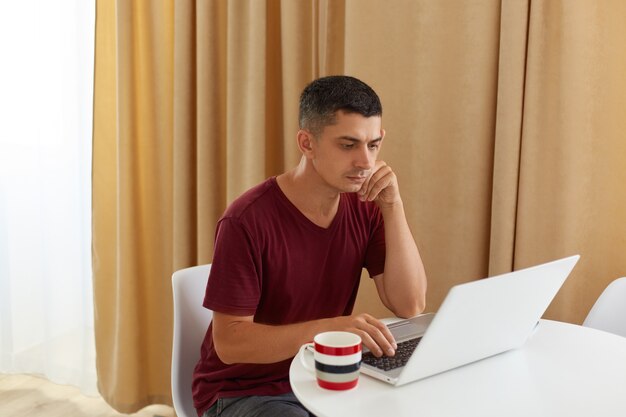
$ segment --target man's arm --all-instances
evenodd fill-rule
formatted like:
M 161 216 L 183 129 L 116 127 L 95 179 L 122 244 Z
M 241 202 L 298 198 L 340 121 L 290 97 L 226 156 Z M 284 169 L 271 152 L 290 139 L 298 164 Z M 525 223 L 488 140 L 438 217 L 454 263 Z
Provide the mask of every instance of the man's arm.
M 382 161 L 377 161 L 371 177 L 364 185 L 360 193 L 362 201 L 376 201 L 381 211 L 385 225 L 386 256 L 384 273 L 373 277 L 382 303 L 399 317 L 412 317 L 422 312 L 425 307 L 425 298 L 427 283 L 426 276 L 420 255 L 408 225 L 398 187 L 397 179 L 391 168 Z
M 363 314 L 316 320 L 307 322 L 277 326 L 260 324 L 253 322 L 253 316 L 236 316 L 213 312 L 213 334 L 216 351 L 221 361 L 227 364 L 238 363 L 273 363 L 294 357 L 303 343 L 311 342 L 316 334 L 326 331 L 348 331 L 359 335 L 365 345 L 377 356 L 381 356 L 384 352 L 388 355 L 393 355 L 396 347 L 393 337 L 386 326 L 382 322 L 367 314 Z

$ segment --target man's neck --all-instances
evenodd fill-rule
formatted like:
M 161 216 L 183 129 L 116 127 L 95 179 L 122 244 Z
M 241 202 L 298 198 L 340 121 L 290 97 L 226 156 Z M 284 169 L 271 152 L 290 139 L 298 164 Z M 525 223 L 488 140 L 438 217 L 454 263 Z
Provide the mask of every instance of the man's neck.
M 337 212 L 340 199 L 339 192 L 330 188 L 307 162 L 304 158 L 297 167 L 278 176 L 277 181 L 278 185 L 286 196 L 299 211 L 303 213 L 310 221 L 321 227 L 326 228 L 330 226 Z

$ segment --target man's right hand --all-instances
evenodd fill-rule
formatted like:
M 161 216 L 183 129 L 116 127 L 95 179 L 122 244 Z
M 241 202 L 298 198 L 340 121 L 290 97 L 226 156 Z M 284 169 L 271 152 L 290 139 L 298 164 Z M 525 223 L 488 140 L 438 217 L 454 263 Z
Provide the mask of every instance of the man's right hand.
M 339 330 L 351 332 L 360 336 L 364 345 L 378 358 L 383 355 L 394 356 L 397 345 L 393 336 L 385 324 L 379 320 L 368 314 L 363 313 L 349 316 L 343 316 L 332 319 L 337 328 L 333 330 Z

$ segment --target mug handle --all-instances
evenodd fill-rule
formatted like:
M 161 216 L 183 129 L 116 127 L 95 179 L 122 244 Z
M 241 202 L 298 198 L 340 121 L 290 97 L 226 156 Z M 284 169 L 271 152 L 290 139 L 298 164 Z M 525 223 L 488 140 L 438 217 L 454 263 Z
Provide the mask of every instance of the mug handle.
M 314 344 L 312 343 L 307 343 L 302 345 L 298 354 L 300 358 L 301 363 L 304 368 L 311 373 L 315 373 L 315 367 L 313 358 Z

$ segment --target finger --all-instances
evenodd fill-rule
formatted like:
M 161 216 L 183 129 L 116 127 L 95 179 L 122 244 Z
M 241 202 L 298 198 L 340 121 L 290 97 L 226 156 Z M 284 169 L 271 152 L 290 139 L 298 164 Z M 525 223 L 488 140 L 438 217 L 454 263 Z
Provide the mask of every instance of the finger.
M 383 356 L 383 350 L 366 331 L 361 330 L 357 332 L 362 340 L 362 344 L 369 349 L 369 350 L 374 356 L 379 357 Z
M 369 191 L 369 185 L 373 174 L 366 178 L 366 179 L 362 185 L 362 186 L 358 192 L 359 199 L 362 201 L 366 201 L 367 196 Z
M 378 195 L 382 190 L 386 188 L 391 184 L 393 179 L 392 175 L 393 175 L 391 168 L 385 166 L 379 170 L 371 177 L 368 185 L 368 189 L 364 195 L 365 199 L 369 201 L 375 200 Z
M 376 340 L 378 344 L 385 352 L 389 356 L 393 356 L 397 348 L 397 344 L 394 337 L 389 329 L 385 324 L 378 320 L 374 319 L 376 322 L 371 324 L 377 329 L 376 336 L 380 336 Z
M 388 327 L 388 326 L 383 323 L 380 321 L 378 321 L 379 325 L 379 329 L 383 335 L 389 343 L 394 350 L 397 349 L 397 344 L 395 339 L 392 333 Z
M 361 338 L 363 345 L 369 349 L 377 358 L 383 355 L 384 351 L 379 345 L 375 339 L 375 334 L 377 331 L 376 327 L 367 321 L 374 321 L 375 319 L 367 314 L 363 313 L 352 317 L 352 324 L 348 330 L 359 335 Z
M 374 176 L 382 167 L 386 166 L 386 162 L 380 160 L 375 162 L 375 166 L 372 170 L 371 174 L 368 176 L 362 185 L 361 189 L 359 191 L 359 197 L 360 195 L 362 201 L 365 201 L 365 196 L 368 194 L 371 181 Z
M 388 356 L 393 356 L 397 347 L 395 341 L 388 328 L 380 321 L 370 316 L 368 317 L 368 321 L 362 330 L 364 330 L 366 334 L 364 338 L 366 346 L 372 351 L 375 356 L 379 357 L 384 354 Z

